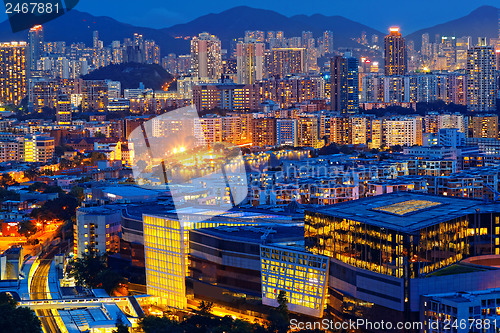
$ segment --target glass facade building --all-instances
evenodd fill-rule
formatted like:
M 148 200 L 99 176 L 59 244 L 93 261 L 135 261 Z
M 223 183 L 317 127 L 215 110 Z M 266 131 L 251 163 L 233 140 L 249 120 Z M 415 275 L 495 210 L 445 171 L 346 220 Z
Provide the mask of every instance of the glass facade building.
M 398 192 L 338 204 L 305 213 L 305 244 L 307 249 L 313 253 L 330 257 L 329 284 L 329 309 L 337 316 L 346 315 L 359 317 L 387 315 L 388 319 L 413 320 L 418 310 L 420 293 L 428 289 L 436 288 L 435 281 L 440 279 L 441 271 L 469 257 L 500 254 L 500 207 L 498 203 L 409 192 Z M 355 307 L 348 302 L 355 299 Z M 363 311 L 357 309 L 363 303 Z M 451 283 L 447 288 L 453 288 Z
M 157 305 L 184 309 L 187 305 L 185 279 L 188 274 L 189 260 L 189 230 L 225 226 L 255 225 L 280 220 L 286 223 L 286 217 L 266 214 L 238 212 L 221 212 L 218 216 L 216 211 L 205 209 L 181 209 L 176 211 L 177 214 L 172 213 L 161 215 L 143 214 L 144 246 L 146 277 L 147 291 L 150 296 L 157 297 Z M 207 220 L 207 216 L 212 217 Z
M 262 299 L 262 304 L 276 307 L 278 305 L 277 298 L 281 290 L 284 291 L 288 300 L 288 308 L 292 311 L 320 318 L 322 317 L 325 304 L 325 297 L 327 286 L 329 259 L 324 256 L 316 255 L 306 252 L 305 249 L 286 245 L 273 244 L 269 245 L 260 245 L 261 257 Z

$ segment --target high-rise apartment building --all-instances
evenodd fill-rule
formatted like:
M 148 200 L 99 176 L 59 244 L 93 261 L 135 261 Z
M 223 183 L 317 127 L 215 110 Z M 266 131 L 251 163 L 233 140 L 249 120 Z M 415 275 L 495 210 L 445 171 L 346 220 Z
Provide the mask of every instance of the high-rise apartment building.
M 114 252 L 119 249 L 120 239 L 118 234 L 121 229 L 121 211 L 113 207 L 81 207 L 77 209 L 76 216 L 75 236 L 74 253 L 78 258 L 82 258 L 89 249 L 98 253 L 103 254 L 109 251 Z
M 357 145 L 363 145 L 367 143 L 367 118 L 363 117 L 351 117 L 351 143 Z
M 474 138 L 491 138 L 498 139 L 499 135 L 498 126 L 498 115 L 485 115 L 483 116 L 476 116 L 472 117 L 472 134 Z
M 486 112 L 496 110 L 496 92 L 497 92 L 495 71 L 496 67 L 495 60 L 495 52 L 494 48 L 483 43 L 469 49 L 467 55 L 467 105 L 468 111 L 477 112 Z
M 391 27 L 389 30 L 391 33 L 384 38 L 385 52 L 385 75 L 402 75 L 406 74 L 407 70 L 407 66 L 406 45 L 405 40 L 400 32 L 399 27 Z
M 206 143 L 209 144 L 218 142 L 222 142 L 223 135 L 222 118 L 216 115 L 208 115 L 199 119 L 200 125 L 203 132 Z
M 26 94 L 26 48 L 27 46 L 25 42 L 12 42 L 10 43 L 0 43 L 0 105 L 9 104 L 19 104 Z
M 30 29 L 28 33 L 29 53 L 29 69 L 33 70 L 37 70 L 37 61 L 43 56 L 44 48 L 44 34 L 42 25 L 36 25 Z
M 82 110 L 87 111 L 91 110 L 95 111 L 102 112 L 107 108 L 108 104 L 108 85 L 106 80 L 84 80 L 82 84 Z
M 327 54 L 332 54 L 334 50 L 333 47 L 333 32 L 331 31 L 324 31 L 323 36 L 323 41 L 324 53 Z
M 384 127 L 384 134 L 386 145 L 390 147 L 398 145 L 405 146 L 422 145 L 422 117 L 407 117 L 395 118 L 397 117 L 385 120 Z
M 237 83 L 244 84 L 252 84 L 256 81 L 262 80 L 264 73 L 264 51 L 265 47 L 264 43 L 253 41 L 249 41 L 247 42 L 241 42 L 237 44 Z
M 222 74 L 221 41 L 215 36 L 205 32 L 195 37 L 191 40 L 191 67 L 192 75 L 199 78 L 210 79 L 220 79 Z
M 252 120 L 252 137 L 253 145 L 262 147 L 267 146 L 276 146 L 276 118 L 258 118 Z
M 344 117 L 332 117 L 330 120 L 330 142 L 333 142 L 339 145 L 351 144 L 351 123 L 348 117 L 342 116 Z
M 305 48 L 274 48 L 271 52 L 270 58 L 268 64 L 268 70 L 270 76 L 278 76 L 282 77 L 291 74 L 299 74 L 304 72 L 305 66 Z
M 330 65 L 331 71 L 331 109 L 334 111 L 339 111 L 343 113 L 357 113 L 359 106 L 359 82 L 358 59 L 351 57 L 347 57 L 335 56 L 332 60 Z
M 296 147 L 298 144 L 298 134 L 297 119 L 276 119 L 276 133 L 277 143 L 276 141 L 277 146 L 291 146 Z
M 69 96 L 64 94 L 60 94 L 57 99 L 56 112 L 56 121 L 58 125 L 69 125 L 71 124 L 72 116 L 71 101 Z
M 318 136 L 319 132 L 318 123 L 318 119 L 315 117 L 300 117 L 298 120 L 298 146 L 303 147 L 309 147 L 318 148 L 318 142 L 319 144 Z

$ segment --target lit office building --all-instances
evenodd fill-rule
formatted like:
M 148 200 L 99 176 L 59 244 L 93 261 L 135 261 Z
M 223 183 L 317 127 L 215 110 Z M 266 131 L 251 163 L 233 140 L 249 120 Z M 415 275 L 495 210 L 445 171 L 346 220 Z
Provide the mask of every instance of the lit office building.
M 12 42 L 10 43 L 0 43 L 0 105 L 11 104 L 19 104 L 26 94 L 26 48 L 27 46 L 25 42 Z
M 191 41 L 191 69 L 193 76 L 203 79 L 220 79 L 222 74 L 221 41 L 215 36 L 211 35 L 208 33 L 202 33 L 195 37 Z
M 268 64 L 269 77 L 272 77 L 276 76 L 283 77 L 290 74 L 299 74 L 304 73 L 305 63 L 305 48 L 273 48 L 271 52 L 270 58 Z
M 469 274 L 458 274 L 463 264 L 459 262 L 469 257 L 500 254 L 500 205 L 483 201 L 407 192 L 396 192 L 337 204 L 323 208 L 319 208 L 305 214 L 305 238 L 307 250 L 330 258 L 328 311 L 335 316 L 346 318 L 360 317 L 371 320 L 406 321 L 416 321 L 419 317 L 421 295 L 466 290 L 481 290 L 500 286 L 498 271 L 478 270 L 468 270 Z
M 54 156 L 55 146 L 53 137 L 44 136 L 38 135 L 29 135 L 24 138 L 24 147 L 23 154 L 25 162 L 39 162 L 46 163 L 50 161 Z
M 489 111 L 496 111 L 496 103 L 497 93 L 495 70 L 496 69 L 494 48 L 486 45 L 473 46 L 468 50 L 467 59 L 467 105 L 468 111 L 476 112 Z
M 33 70 L 37 70 L 37 61 L 43 56 L 44 50 L 44 34 L 42 25 L 36 25 L 30 29 L 28 33 L 29 55 L 29 69 Z
M 244 84 L 252 84 L 256 81 L 262 80 L 264 73 L 264 43 L 250 41 L 245 43 L 241 42 L 237 44 L 237 83 Z
M 279 243 L 303 242 L 304 231 L 303 226 L 268 223 L 262 223 L 258 225 L 222 226 L 215 228 L 193 229 L 189 231 L 189 256 L 190 260 L 188 281 L 193 287 L 193 294 L 196 299 L 208 299 L 220 304 L 237 304 L 246 298 L 260 300 L 262 293 L 261 273 L 262 268 L 260 247 L 263 243 L 269 246 Z M 273 289 L 280 288 L 285 291 L 291 290 L 288 282 L 286 287 L 279 283 L 279 288 L 276 284 Z M 266 284 L 278 282 L 272 278 L 270 281 L 266 280 Z M 262 312 L 267 312 L 267 307 L 261 307 Z M 299 288 L 298 282 L 294 287 L 293 291 Z M 313 278 L 312 273 L 306 278 Z
M 421 332 L 426 333 L 446 333 L 450 331 L 447 324 L 447 319 L 451 323 L 471 323 L 472 326 L 460 324 L 456 329 L 456 333 L 467 333 L 476 328 L 475 332 L 480 331 L 473 325 L 477 323 L 484 323 L 485 325 L 483 332 L 494 333 L 497 331 L 496 323 L 500 320 L 500 290 L 492 288 L 485 290 L 468 292 L 466 291 L 447 293 L 439 293 L 430 295 L 426 295 L 422 297 L 420 313 L 420 320 L 426 328 Z M 490 268 L 486 265 L 485 269 Z
M 293 312 L 303 313 L 310 316 L 322 318 L 326 300 L 328 274 L 329 270 L 329 261 L 328 257 L 307 252 L 303 247 L 295 246 L 285 243 L 280 244 L 277 242 L 274 244 L 264 245 L 260 245 L 262 272 L 261 270 L 262 286 L 262 304 L 276 307 L 278 306 L 277 298 L 281 290 L 284 291 L 288 302 L 288 309 Z
M 331 98 L 331 109 L 334 111 L 339 111 L 343 113 L 357 113 L 359 106 L 359 83 L 358 60 L 352 57 L 347 57 L 335 56 L 332 60 L 330 65 L 331 73 L 331 90 L 330 94 Z
M 279 221 L 287 222 L 282 217 L 266 214 L 239 212 L 219 212 L 209 209 L 197 209 L 185 208 L 160 215 L 143 214 L 144 242 L 146 276 L 147 290 L 148 294 L 157 297 L 158 304 L 176 308 L 185 309 L 187 305 L 185 278 L 188 274 L 188 268 L 190 248 L 189 230 L 205 228 L 216 228 L 224 225 L 229 226 L 254 225 Z
M 406 45 L 405 40 L 400 32 L 400 29 L 397 27 L 391 27 L 389 30 L 391 33 L 384 38 L 385 52 L 385 75 L 405 75 L 407 72 L 407 64 Z

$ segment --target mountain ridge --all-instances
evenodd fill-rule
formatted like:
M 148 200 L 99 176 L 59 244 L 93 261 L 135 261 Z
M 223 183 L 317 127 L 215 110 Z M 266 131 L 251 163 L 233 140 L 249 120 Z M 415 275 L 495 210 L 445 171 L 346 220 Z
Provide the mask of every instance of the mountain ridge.
M 99 30 L 99 37 L 107 46 L 114 40 L 123 41 L 124 38 L 132 38 L 134 33 L 140 33 L 147 39 L 155 40 L 160 46 L 163 56 L 169 53 L 184 54 L 189 53 L 189 38 L 205 31 L 218 36 L 221 40 L 224 48 L 229 48 L 230 41 L 236 38 L 243 37 L 246 30 L 276 31 L 284 31 L 286 37 L 301 36 L 302 31 L 312 31 L 315 38 L 320 37 L 324 31 L 329 30 L 333 32 L 334 48 L 342 47 L 347 48 L 365 48 L 354 40 L 361 38 L 361 32 L 365 31 L 368 39 L 374 34 L 379 35 L 379 42 L 387 34 L 363 24 L 338 15 L 329 16 L 321 14 L 287 16 L 271 10 L 254 8 L 247 6 L 239 6 L 217 13 L 210 13 L 199 17 L 186 23 L 173 25 L 165 28 L 158 29 L 136 26 L 118 21 L 108 16 L 96 16 L 74 9 L 59 18 L 44 25 L 46 41 L 58 41 L 63 40 L 70 44 L 76 42 L 83 42 L 88 46 L 92 45 L 92 34 L 94 30 Z M 469 36 L 476 38 L 480 36 L 491 37 L 498 37 L 498 23 L 497 14 L 499 9 L 492 6 L 481 6 L 465 16 L 430 27 L 418 30 L 405 36 L 408 40 L 413 40 L 418 50 L 421 42 L 422 33 L 428 32 L 432 42 L 435 34 L 458 37 Z M 27 31 L 12 34 L 8 21 L 0 22 L 0 41 L 27 40 Z

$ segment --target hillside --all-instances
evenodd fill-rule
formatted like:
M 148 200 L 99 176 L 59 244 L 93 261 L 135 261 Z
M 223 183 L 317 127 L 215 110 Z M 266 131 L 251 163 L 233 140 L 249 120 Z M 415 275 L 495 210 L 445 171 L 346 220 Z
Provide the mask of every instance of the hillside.
M 422 34 L 429 33 L 431 42 L 434 42 L 434 37 L 437 33 L 441 36 L 454 36 L 456 37 L 471 36 L 473 44 L 477 43 L 477 38 L 479 37 L 498 38 L 499 30 L 499 17 L 498 15 L 499 9 L 491 6 L 482 6 L 473 11 L 469 14 L 463 17 L 451 21 L 427 28 L 419 30 L 405 37 L 409 40 L 413 40 L 417 49 L 421 49 L 421 44 Z
M 219 37 L 226 48 L 230 40 L 244 36 L 246 30 L 276 31 L 279 30 L 284 32 L 286 37 L 301 36 L 302 31 L 312 31 L 315 38 L 321 37 L 324 31 L 329 30 L 333 32 L 335 47 L 359 47 L 360 45 L 353 41 L 352 38 L 360 38 L 362 30 L 366 32 L 369 37 L 372 34 L 382 35 L 382 33 L 369 27 L 340 16 L 326 16 L 318 14 L 309 16 L 303 15 L 288 17 L 273 11 L 253 8 L 245 6 L 239 6 L 222 12 L 217 14 L 209 14 L 200 17 L 187 23 L 176 25 L 162 30 L 171 36 L 176 37 L 194 36 L 201 32 L 206 31 Z
M 83 77 L 83 79 L 90 80 L 100 80 L 107 79 L 121 82 L 121 88 L 124 89 L 138 88 L 140 82 L 143 82 L 146 88 L 151 88 L 155 90 L 161 90 L 162 86 L 173 79 L 173 76 L 166 71 L 160 66 L 156 65 L 133 63 L 123 63 L 125 64 L 111 65 L 100 68 Z

